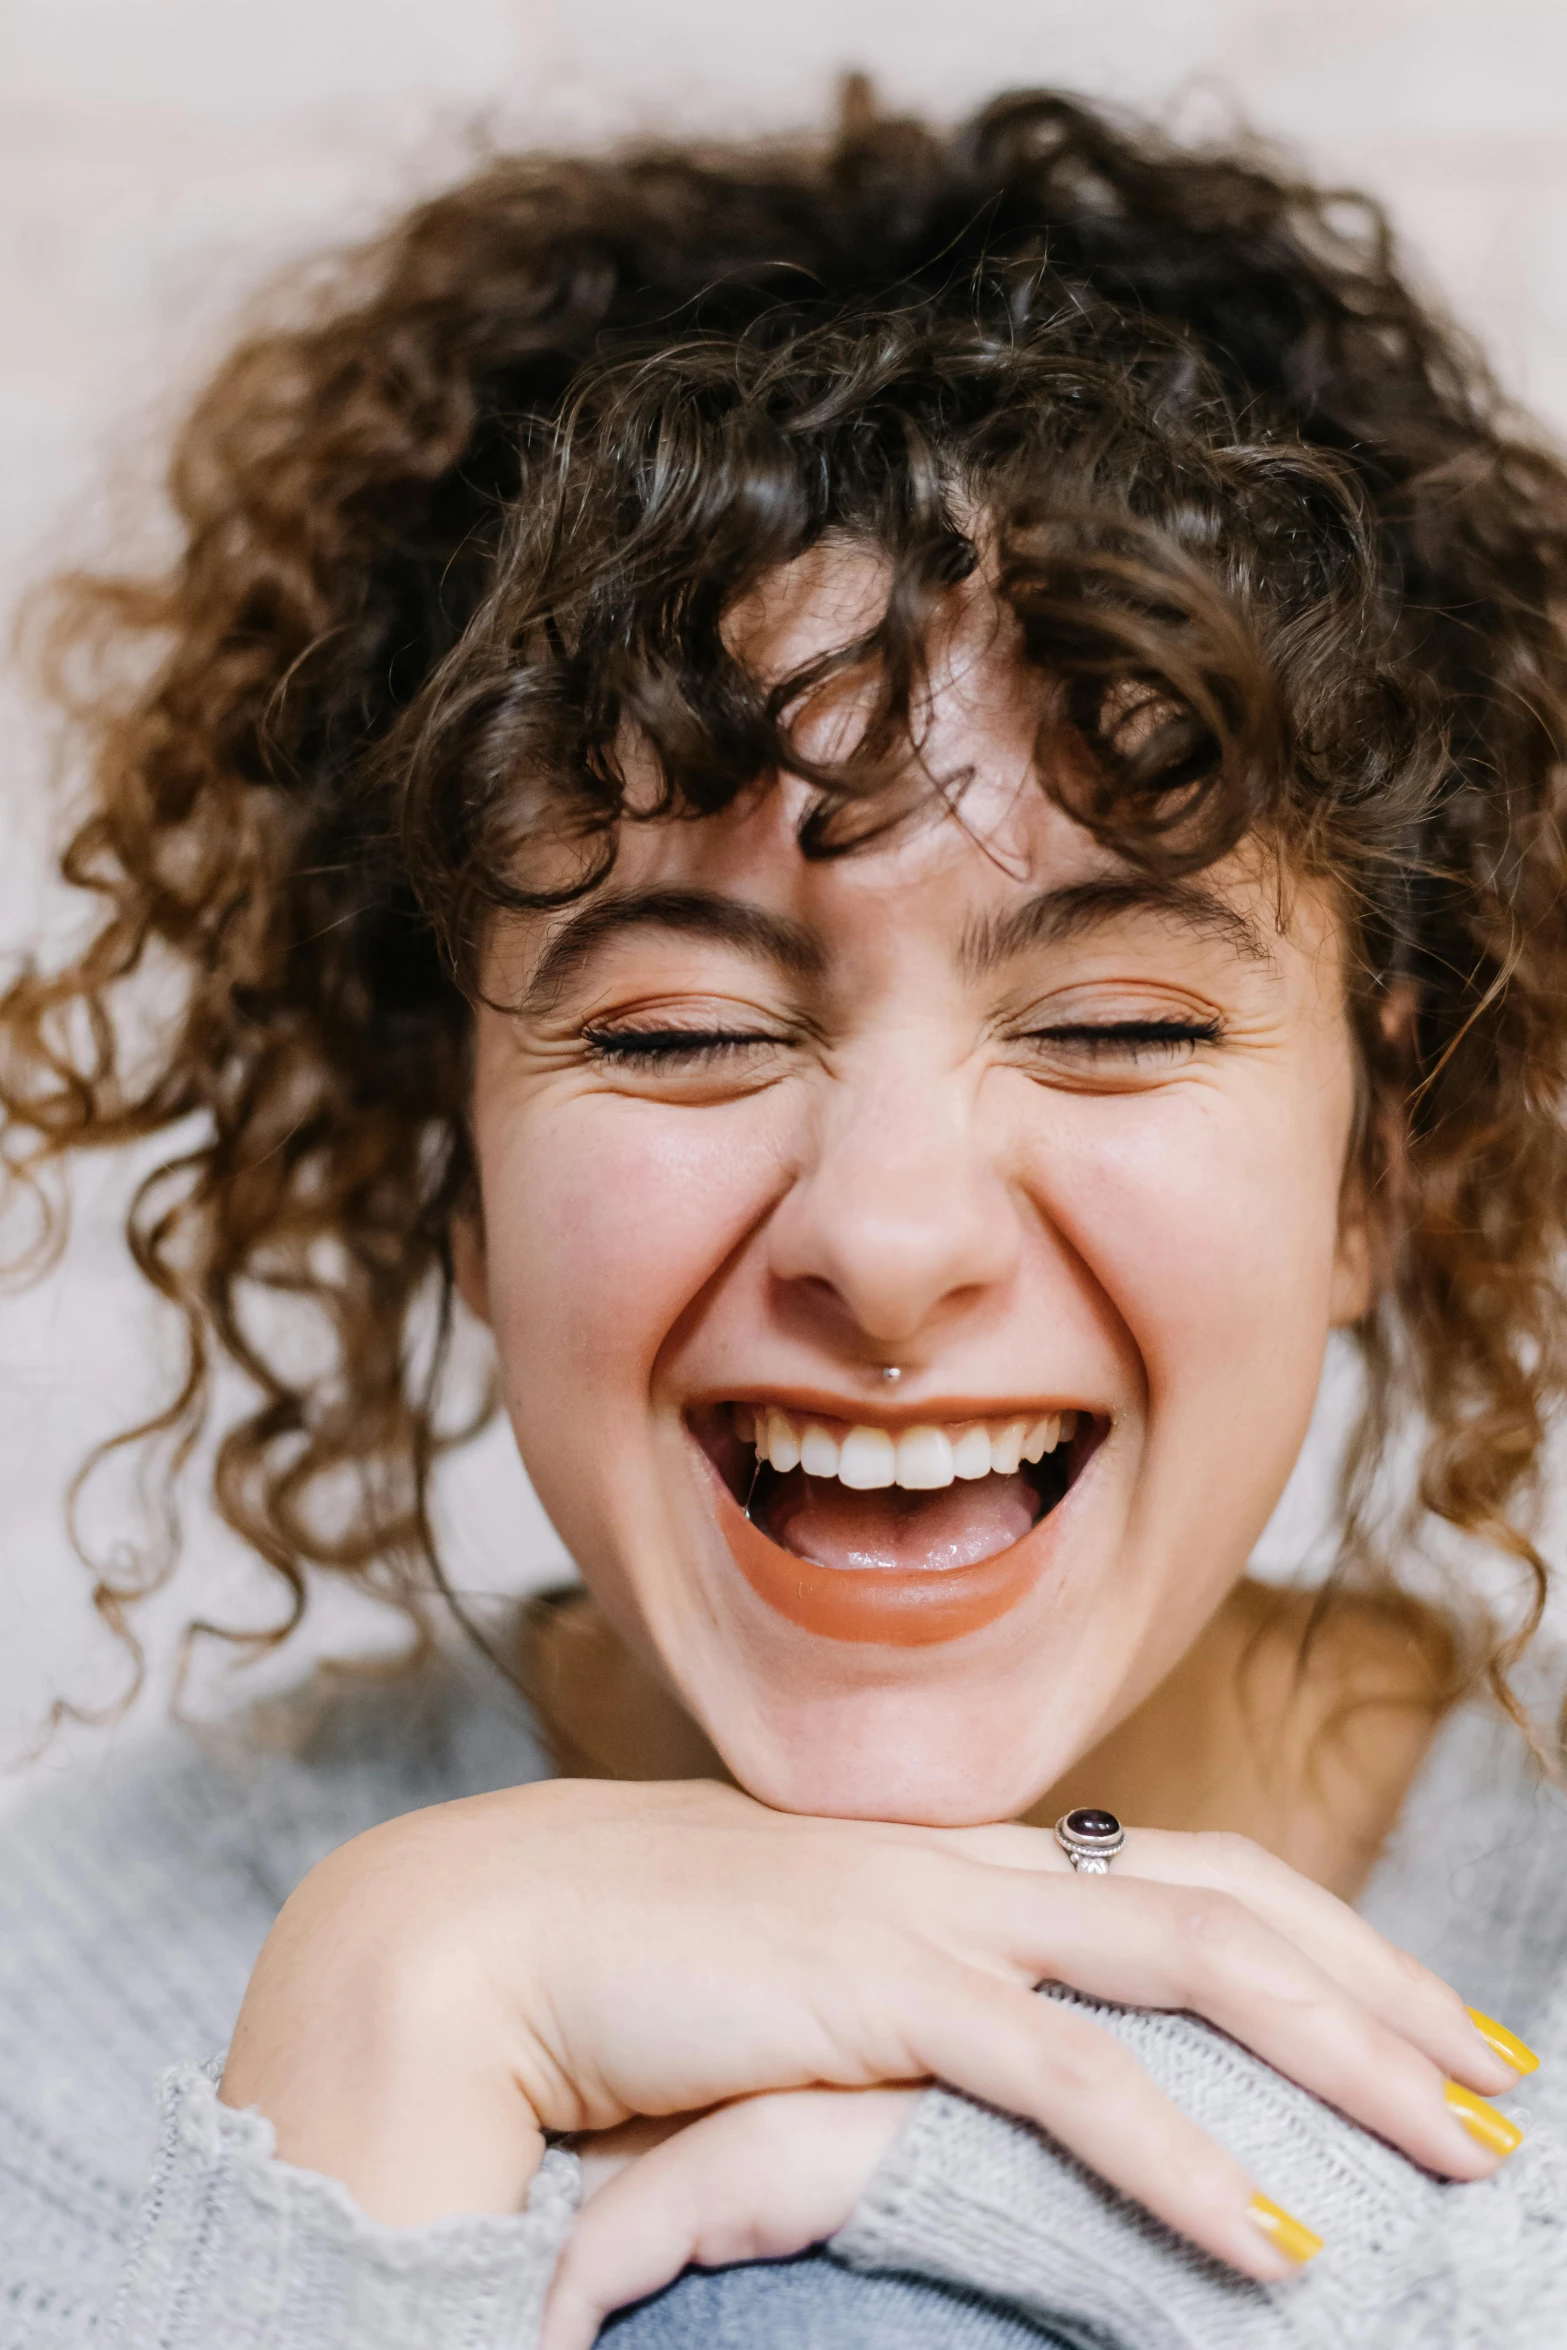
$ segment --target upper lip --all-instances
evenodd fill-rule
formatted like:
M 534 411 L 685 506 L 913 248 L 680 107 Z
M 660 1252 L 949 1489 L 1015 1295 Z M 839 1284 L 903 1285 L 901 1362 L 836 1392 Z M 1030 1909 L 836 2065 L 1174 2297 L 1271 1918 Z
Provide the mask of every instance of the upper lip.
M 1005 1420 L 1072 1411 L 1089 1418 L 1108 1419 L 1108 1411 L 1077 1396 L 1062 1393 L 984 1398 L 937 1395 L 915 1399 L 829 1396 L 826 1391 L 791 1385 L 740 1384 L 692 1401 L 688 1409 L 697 1410 L 728 1404 L 775 1407 L 787 1413 L 843 1423 L 894 1429 L 962 1421 Z

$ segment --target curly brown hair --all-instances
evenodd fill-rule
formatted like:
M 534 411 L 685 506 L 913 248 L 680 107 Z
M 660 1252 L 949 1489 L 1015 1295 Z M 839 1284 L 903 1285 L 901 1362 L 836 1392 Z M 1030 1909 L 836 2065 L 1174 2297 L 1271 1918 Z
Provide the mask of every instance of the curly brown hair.
M 600 885 L 627 817 L 620 755 L 630 730 L 655 754 L 661 820 L 702 816 L 787 761 L 816 786 L 800 842 L 807 856 L 845 855 L 932 789 L 959 803 L 964 782 L 918 760 L 923 646 L 943 596 L 984 564 L 1037 680 L 1042 784 L 1120 853 L 1163 871 L 1203 864 L 1248 835 L 1334 881 L 1346 914 L 1363 1093 L 1354 1159 L 1383 1231 L 1383 1291 L 1362 1329 L 1367 1409 L 1348 1463 L 1339 1588 L 1391 1576 L 1372 1526 L 1388 1432 L 1410 1414 L 1422 1440 L 1415 1513 L 1496 1546 L 1524 1571 L 1523 1607 L 1476 1650 L 1500 1696 L 1548 1591 L 1530 1529 L 1547 1429 L 1567 1380 L 1560 1273 L 1567 1184 L 1567 964 L 1561 762 L 1567 719 L 1567 471 L 1509 417 L 1483 365 L 1405 284 L 1375 205 L 1301 184 L 1259 153 L 1195 153 L 1059 94 L 1006 96 L 954 133 L 878 117 L 855 90 L 835 135 L 807 143 L 495 161 L 314 281 L 304 314 L 238 349 L 185 426 L 169 481 L 184 543 L 166 576 L 68 581 L 55 646 L 92 748 L 91 799 L 62 867 L 103 909 L 90 943 L 61 970 L 24 969 L 0 1002 L 0 1087 L 13 1175 L 30 1184 L 73 1151 L 171 1136 L 128 1219 L 135 1262 L 184 1319 L 185 1373 L 167 1408 L 117 1441 L 151 1446 L 169 1490 L 208 1420 L 215 1363 L 227 1356 L 257 1393 L 216 1447 L 217 1508 L 287 1585 L 286 1636 L 318 1567 L 351 1575 L 415 1611 L 439 1570 L 427 1502 L 440 1422 L 452 1293 L 448 1231 L 474 1197 L 463 1101 L 470 1010 L 487 923 Z M 832 532 L 876 546 L 886 563 L 886 609 L 869 633 L 781 683 L 750 675 L 723 630 L 737 597 Z M 862 672 L 871 715 L 841 761 L 812 766 L 793 738 L 818 689 Z M 330 1359 L 304 1374 L 253 1311 L 268 1291 L 315 1309 Z M 172 1563 L 168 1543 L 96 1583 L 115 1624 Z M 132 1042 L 125 1010 L 150 967 L 178 975 L 178 1008 Z

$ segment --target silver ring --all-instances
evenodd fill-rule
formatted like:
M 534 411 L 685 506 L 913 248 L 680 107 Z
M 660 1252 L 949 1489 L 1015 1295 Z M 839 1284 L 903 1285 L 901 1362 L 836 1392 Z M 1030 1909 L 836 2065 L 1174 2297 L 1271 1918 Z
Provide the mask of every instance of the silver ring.
M 1068 1812 L 1055 1823 L 1055 1839 L 1076 1872 L 1088 1874 L 1105 1874 L 1125 1843 L 1125 1830 L 1116 1815 L 1101 1807 L 1083 1807 Z

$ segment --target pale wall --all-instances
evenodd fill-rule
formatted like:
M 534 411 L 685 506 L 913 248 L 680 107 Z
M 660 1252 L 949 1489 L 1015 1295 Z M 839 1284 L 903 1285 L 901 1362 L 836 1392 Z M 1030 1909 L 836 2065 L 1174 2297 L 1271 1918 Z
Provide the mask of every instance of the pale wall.
M 843 65 L 870 67 L 890 97 L 949 114 L 999 85 L 1048 80 L 1160 108 L 1210 128 L 1236 108 L 1323 173 L 1367 184 L 1386 197 L 1426 276 L 1488 341 L 1510 385 L 1567 428 L 1567 10 L 1544 0 L 962 0 L 794 0 L 779 9 L 698 0 L 226 0 L 0 0 L 0 308 L 5 352 L 0 388 L 0 596 L 7 602 L 59 555 L 127 541 L 146 512 L 147 452 L 243 298 L 281 259 L 363 228 L 402 190 L 438 179 L 474 134 L 595 138 L 630 127 L 765 126 L 811 118 Z M 60 1488 L 85 1444 L 149 1396 L 168 1348 L 122 1261 L 114 1227 L 125 1185 L 111 1170 L 85 1186 L 76 1237 L 62 1274 L 0 1319 L 0 1749 L 59 1687 L 100 1687 L 103 1663 L 60 1523 Z M 560 1551 L 499 1439 L 452 1479 L 447 1500 L 463 1576 L 479 1588 L 545 1573 Z M 63 914 L 43 883 L 37 720 L 8 703 L 0 925 L 9 943 L 57 928 Z M 161 1620 L 211 1603 L 261 1606 L 261 1582 L 198 1517 L 183 1583 Z M 339 1611 L 334 1636 L 356 1638 L 359 1620 Z

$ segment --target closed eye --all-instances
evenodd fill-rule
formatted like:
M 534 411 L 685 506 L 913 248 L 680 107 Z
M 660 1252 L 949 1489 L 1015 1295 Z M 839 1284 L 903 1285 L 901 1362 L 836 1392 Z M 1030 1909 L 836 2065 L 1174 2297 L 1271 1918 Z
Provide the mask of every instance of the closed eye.
M 1218 1042 L 1223 1031 L 1217 1017 L 1198 1021 L 1176 1020 L 1131 1020 L 1061 1024 L 1028 1032 L 1028 1041 L 1068 1050 L 1091 1060 L 1117 1056 L 1135 1059 L 1171 1055 L 1199 1044 Z
M 765 1032 L 707 1031 L 678 1028 L 582 1030 L 581 1037 L 596 1062 L 610 1066 L 654 1068 L 672 1068 L 713 1063 L 756 1048 L 779 1044 L 782 1040 Z

